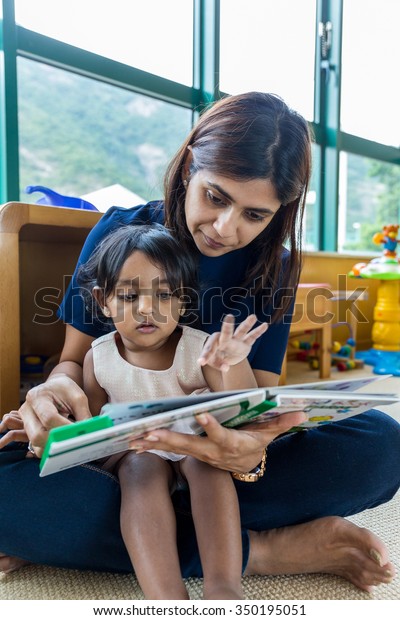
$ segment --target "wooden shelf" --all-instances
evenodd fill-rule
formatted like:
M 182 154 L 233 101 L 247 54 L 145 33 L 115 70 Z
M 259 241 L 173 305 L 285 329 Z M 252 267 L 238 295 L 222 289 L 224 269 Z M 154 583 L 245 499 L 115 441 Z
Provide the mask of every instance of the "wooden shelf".
M 39 354 L 49 356 L 61 351 L 64 338 L 64 325 L 56 315 L 57 308 L 62 299 L 86 236 L 103 214 L 97 212 L 24 203 L 11 202 L 0 206 L 0 288 L 1 310 L 0 347 L 0 415 L 19 407 L 20 371 L 20 354 Z

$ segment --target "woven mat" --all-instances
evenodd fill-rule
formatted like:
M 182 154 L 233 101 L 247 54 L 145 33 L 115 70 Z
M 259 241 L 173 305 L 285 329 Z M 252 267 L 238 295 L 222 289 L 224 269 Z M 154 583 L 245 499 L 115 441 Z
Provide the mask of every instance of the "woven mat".
M 268 577 L 244 577 L 243 582 L 245 598 L 251 600 L 400 600 L 400 492 L 392 501 L 382 506 L 350 518 L 355 524 L 373 530 L 385 543 L 389 549 L 391 561 L 395 564 L 398 574 L 391 584 L 378 586 L 369 594 L 360 590 L 342 578 L 323 574 Z M 0 600 L 126 600 L 143 599 L 143 595 L 134 576 L 60 569 L 42 566 L 32 565 L 10 574 L 0 573 Z M 191 599 L 199 601 L 202 597 L 202 579 L 187 579 L 186 583 Z

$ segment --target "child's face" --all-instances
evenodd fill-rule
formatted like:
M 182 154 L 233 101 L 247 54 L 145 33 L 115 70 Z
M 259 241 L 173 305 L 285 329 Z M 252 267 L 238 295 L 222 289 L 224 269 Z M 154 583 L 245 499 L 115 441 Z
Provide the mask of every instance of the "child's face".
M 125 262 L 121 270 L 117 284 L 113 293 L 106 301 L 106 307 L 125 346 L 128 350 L 135 351 L 158 349 L 163 346 L 174 331 L 179 320 L 183 305 L 177 296 L 173 295 L 163 270 L 151 263 L 144 253 L 135 250 Z

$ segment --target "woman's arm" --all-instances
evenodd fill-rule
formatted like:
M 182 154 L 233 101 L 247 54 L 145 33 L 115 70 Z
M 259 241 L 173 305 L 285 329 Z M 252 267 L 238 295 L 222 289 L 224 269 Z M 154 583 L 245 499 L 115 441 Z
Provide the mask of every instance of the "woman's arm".
M 239 429 L 228 429 L 219 424 L 212 415 L 204 414 L 195 418 L 203 427 L 207 436 L 188 435 L 163 429 L 151 431 L 145 438 L 132 442 L 131 447 L 140 450 L 158 449 L 189 455 L 224 470 L 240 472 L 248 472 L 260 463 L 265 447 L 278 436 L 304 420 L 306 415 L 300 412 L 283 415 L 262 424 L 253 424 Z M 234 331 L 233 318 L 228 316 L 223 322 L 220 333 L 213 334 L 208 340 L 200 358 L 205 378 L 211 389 L 215 391 L 222 389 L 247 389 L 252 387 L 277 385 L 280 376 L 271 372 L 257 370 L 253 371 L 248 363 L 246 358 L 253 342 L 266 330 L 266 324 L 251 331 L 255 318 L 249 317 Z M 231 367 L 228 362 L 234 362 Z M 227 370 L 222 370 L 227 364 Z
M 93 416 L 99 415 L 102 406 L 108 402 L 107 393 L 99 384 L 96 378 L 94 370 L 93 353 L 93 349 L 90 349 L 85 356 L 83 367 L 83 388 L 88 400 L 90 410 Z
M 143 439 L 132 443 L 132 448 L 149 449 L 155 449 L 190 455 L 221 469 L 238 472 L 248 472 L 257 466 L 261 461 L 265 447 L 280 435 L 303 422 L 307 418 L 303 412 L 292 412 L 269 420 L 263 423 L 255 423 L 236 429 L 228 429 L 219 424 L 212 415 L 204 414 L 195 418 L 203 427 L 207 436 L 188 435 L 163 429 L 151 432 Z M 279 375 L 272 372 L 261 370 L 252 370 L 259 387 L 272 387 L 278 385 Z
M 82 368 L 84 357 L 89 348 L 93 338 L 77 330 L 71 326 L 67 324 L 65 342 L 58 366 L 54 369 L 46 382 L 30 390 L 27 395 L 25 403 L 20 407 L 19 412 L 24 424 L 24 428 L 37 456 L 41 456 L 50 429 L 59 426 L 69 423 L 67 416 L 71 417 L 75 420 L 81 420 L 91 417 L 87 399 L 81 387 L 83 383 Z
M 133 441 L 130 447 L 134 449 L 144 450 L 157 449 L 192 456 L 213 466 L 225 470 L 239 472 L 248 472 L 255 468 L 261 461 L 265 447 L 269 445 L 275 438 L 304 421 L 307 417 L 301 412 L 293 412 L 274 418 L 263 424 L 253 424 L 239 430 L 226 428 L 219 424 L 213 416 L 208 414 L 201 414 L 195 418 L 204 429 L 206 436 L 184 434 L 163 429 L 151 431 L 145 438 Z
M 66 325 L 66 331 L 63 349 L 60 356 L 59 364 L 53 370 L 50 377 L 60 374 L 66 375 L 82 388 L 83 382 L 83 365 L 85 356 L 90 349 L 94 338 L 78 330 L 71 325 Z

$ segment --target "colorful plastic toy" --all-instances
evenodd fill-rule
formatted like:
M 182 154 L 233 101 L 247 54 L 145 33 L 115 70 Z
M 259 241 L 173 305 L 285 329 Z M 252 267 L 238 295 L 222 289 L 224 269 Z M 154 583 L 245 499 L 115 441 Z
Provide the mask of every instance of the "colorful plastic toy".
M 364 363 L 362 360 L 355 359 L 355 341 L 351 336 L 344 345 L 337 341 L 332 342 L 331 355 L 332 365 L 336 366 L 339 371 L 345 371 L 363 367 Z M 307 361 L 311 370 L 319 370 L 319 358 L 318 354 L 319 344 L 313 341 L 302 341 L 297 339 L 289 341 L 290 346 L 296 349 L 296 359 L 299 361 Z M 336 325 L 338 326 L 344 324 L 344 322 Z M 351 327 L 346 323 L 349 328 Z
M 41 192 L 44 196 L 37 200 L 37 204 L 49 205 L 61 207 L 98 211 L 98 209 L 91 203 L 79 197 L 67 196 L 60 194 L 49 188 L 42 186 L 27 186 L 24 191 L 29 194 L 37 192 Z
M 372 333 L 373 348 L 366 352 L 360 352 L 356 355 L 367 364 L 374 366 L 374 374 L 392 374 L 400 377 L 400 263 L 397 257 L 396 248 L 399 241 L 398 237 L 399 225 L 392 224 L 383 227 L 382 232 L 376 233 L 373 237 L 374 243 L 383 244 L 384 250 L 382 256 L 374 259 L 367 263 L 357 263 L 350 272 L 349 276 L 362 278 L 379 279 L 380 283 L 377 292 L 377 300 L 374 310 L 374 321 Z
M 397 255 L 396 250 L 397 244 L 400 240 L 397 238 L 399 227 L 399 225 L 387 225 L 383 227 L 382 232 L 376 233 L 373 237 L 373 242 L 376 244 L 383 244 L 384 250 L 384 256 L 395 258 Z

